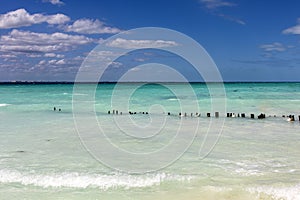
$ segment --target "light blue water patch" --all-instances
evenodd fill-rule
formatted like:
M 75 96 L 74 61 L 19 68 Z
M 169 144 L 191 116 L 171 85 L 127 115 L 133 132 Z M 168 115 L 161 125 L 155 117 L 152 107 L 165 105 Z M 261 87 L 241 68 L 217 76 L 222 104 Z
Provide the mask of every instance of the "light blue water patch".
M 300 124 L 298 120 L 300 113 L 300 83 L 231 83 L 225 84 L 227 104 L 227 112 L 246 113 L 246 118 L 227 118 L 225 113 L 221 112 L 219 118 L 214 117 L 215 110 L 211 110 L 210 94 L 205 84 L 192 84 L 193 93 L 187 92 L 185 84 L 147 84 L 132 91 L 136 84 L 120 84 L 117 92 L 115 84 L 100 84 L 95 92 L 95 102 L 87 101 L 85 105 L 93 105 L 96 114 L 88 112 L 82 107 L 81 114 L 87 118 L 95 117 L 98 122 L 96 130 L 88 128 L 94 126 L 90 120 L 85 121 L 86 130 L 97 131 L 100 126 L 108 138 L 97 137 L 92 139 L 100 144 L 107 138 L 117 146 L 131 153 L 154 152 L 173 141 L 180 126 L 186 137 L 181 137 L 184 143 L 193 132 L 197 133 L 191 145 L 182 156 L 169 165 L 153 173 L 133 174 L 117 171 L 96 160 L 83 146 L 75 126 L 72 106 L 73 84 L 33 85 L 0 85 L 0 184 L 1 198 L 23 199 L 57 198 L 66 199 L 149 199 L 157 198 L 170 199 L 212 199 L 216 198 L 221 199 L 300 199 L 300 193 L 300 147 Z M 214 140 L 219 131 L 215 125 L 225 119 L 221 135 L 213 149 L 207 157 L 200 159 L 199 154 L 204 141 L 208 143 Z M 287 118 L 281 118 L 284 115 L 295 114 L 296 122 L 287 122 Z M 74 95 L 84 97 L 91 85 L 86 85 L 84 90 Z M 266 119 L 258 120 L 256 115 L 266 113 Z M 178 117 L 179 112 L 187 113 L 187 117 Z M 170 85 L 177 90 L 177 95 L 170 89 Z M 160 124 L 159 130 L 150 124 Z M 138 112 L 134 115 L 129 115 L 127 111 Z M 251 112 L 255 114 L 255 119 L 250 119 Z M 200 117 L 195 117 L 196 111 L 201 113 Z M 207 112 L 211 112 L 211 118 L 206 117 Z M 112 101 L 112 94 L 116 95 Z M 113 110 L 119 114 L 112 114 Z M 208 129 L 212 131 L 206 135 Z

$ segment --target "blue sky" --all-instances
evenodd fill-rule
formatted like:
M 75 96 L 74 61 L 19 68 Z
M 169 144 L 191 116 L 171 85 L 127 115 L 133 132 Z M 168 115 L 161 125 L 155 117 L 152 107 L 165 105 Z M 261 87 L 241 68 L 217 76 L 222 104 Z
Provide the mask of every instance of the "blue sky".
M 21 80 L 37 80 L 52 81 L 56 80 L 73 81 L 78 70 L 86 55 L 103 40 L 119 32 L 141 27 L 160 27 L 172 29 L 186 34 L 198 42 L 206 49 L 217 65 L 225 81 L 300 81 L 300 1 L 296 0 L 261 1 L 257 0 L 250 1 L 242 0 L 159 0 L 144 1 L 138 0 L 103 0 L 99 1 L 51 0 L 2 0 L 0 4 L 0 81 Z M 145 60 L 141 54 L 136 54 L 135 65 L 142 60 L 141 65 Z M 132 65 L 128 59 L 124 59 L 123 65 Z M 187 66 L 182 65 L 182 70 Z

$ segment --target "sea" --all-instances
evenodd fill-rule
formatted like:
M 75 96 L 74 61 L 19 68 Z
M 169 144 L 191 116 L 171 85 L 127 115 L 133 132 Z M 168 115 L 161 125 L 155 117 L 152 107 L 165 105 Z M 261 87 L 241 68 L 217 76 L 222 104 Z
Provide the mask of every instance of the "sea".
M 42 199 L 109 200 L 155 199 L 244 200 L 300 200 L 300 194 L 300 90 L 300 83 L 283 83 L 135 83 L 67 84 L 57 83 L 53 84 L 29 83 L 0 84 L 0 199 L 21 199 L 38 200 Z M 214 93 L 210 88 L 220 88 L 221 93 Z M 294 115 L 295 121 L 289 121 L 288 115 Z M 261 113 L 265 114 L 265 118 L 257 119 Z

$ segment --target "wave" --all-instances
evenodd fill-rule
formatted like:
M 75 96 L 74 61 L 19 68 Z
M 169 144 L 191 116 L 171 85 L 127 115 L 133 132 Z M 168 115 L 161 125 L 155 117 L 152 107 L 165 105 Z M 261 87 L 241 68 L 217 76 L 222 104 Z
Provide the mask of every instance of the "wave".
M 235 161 L 233 160 L 219 159 L 216 164 L 211 164 L 211 165 L 222 169 L 234 175 L 245 176 L 262 176 L 271 173 L 292 173 L 298 170 L 290 167 L 294 166 L 290 166 L 282 160 L 271 159 L 262 161 L 247 160 L 243 160 Z
M 204 196 L 203 200 L 204 199 L 219 199 L 238 200 L 242 199 L 261 200 L 299 200 L 300 198 L 300 185 L 297 185 L 293 186 L 280 187 L 270 186 L 263 186 L 249 187 L 239 186 L 235 187 L 235 186 L 228 187 L 228 186 L 224 187 L 220 186 L 205 186 L 201 188 L 200 188 L 202 196 Z
M 8 104 L 4 103 L 2 104 L 0 104 L 0 107 L 5 107 L 10 105 L 12 104 Z
M 174 98 L 170 98 L 166 100 L 170 101 L 178 101 L 180 99 Z
M 87 96 L 89 94 L 79 93 L 73 93 L 73 95 L 82 96 Z
M 279 187 L 263 186 L 250 188 L 249 187 L 248 192 L 255 194 L 259 196 L 267 195 L 272 197 L 272 199 L 281 200 L 296 200 L 300 199 L 300 186 L 298 183 L 298 185 L 287 187 Z
M 6 170 L 0 170 L 0 183 L 18 183 L 24 185 L 30 185 L 37 186 L 45 188 L 50 187 L 59 187 L 82 188 L 86 188 L 90 187 L 103 189 L 104 190 L 116 188 L 125 188 L 123 189 L 148 187 L 152 186 L 159 185 L 163 182 L 168 181 L 181 181 L 179 182 L 189 181 L 193 178 L 192 176 L 174 175 L 167 174 L 163 173 L 138 175 L 120 174 L 122 173 L 105 175 L 106 174 L 83 174 L 72 172 L 73 173 L 50 174 L 28 174 L 22 173 L 18 171 Z
M 121 188 L 125 189 L 136 188 L 142 188 L 146 187 L 157 186 L 164 182 L 189 182 L 196 177 L 189 175 L 174 175 L 163 173 L 136 175 L 120 174 L 122 173 L 112 174 L 84 174 L 73 172 L 46 174 L 22 173 L 18 171 L 10 170 L 0 170 L 0 183 L 8 184 L 15 183 L 25 185 L 30 185 L 45 188 L 62 188 L 60 187 L 85 189 L 86 188 L 98 188 L 105 191 L 109 189 L 117 189 Z M 296 200 L 300 199 L 300 184 L 292 186 L 256 186 L 252 187 L 242 186 L 234 187 L 236 186 L 227 187 L 229 186 L 214 186 L 210 185 L 204 186 L 199 186 L 199 188 L 194 188 L 199 192 L 206 197 L 216 196 L 225 197 L 221 199 L 261 199 L 284 200 Z

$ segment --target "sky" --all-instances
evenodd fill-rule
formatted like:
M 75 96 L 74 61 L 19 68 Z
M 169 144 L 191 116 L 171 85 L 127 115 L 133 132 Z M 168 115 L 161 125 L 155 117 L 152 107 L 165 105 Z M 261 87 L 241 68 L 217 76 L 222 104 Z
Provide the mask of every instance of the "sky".
M 144 27 L 158 27 L 170 29 L 180 32 L 190 37 L 202 45 L 214 61 L 224 81 L 300 81 L 300 1 L 296 0 L 202 0 L 153 0 L 149 1 L 139 0 L 87 0 L 83 1 L 71 0 L 1 0 L 0 5 L 0 81 L 74 81 L 79 68 L 89 52 L 109 38 L 124 31 Z M 175 66 L 182 71 L 189 71 L 187 64 L 163 52 L 154 51 L 152 52 L 137 52 L 117 61 L 111 61 L 111 74 L 107 76 L 114 80 L 113 75 L 128 70 L 132 67 L 153 62 L 164 62 Z M 114 44 L 119 44 L 119 48 L 126 48 L 131 45 L 139 46 L 151 43 L 152 47 L 175 44 L 173 40 L 144 40 L 140 39 L 122 40 L 115 38 Z M 146 73 L 158 69 L 149 65 Z M 102 52 L 101 57 L 107 56 L 108 52 Z M 186 73 L 187 77 L 194 73 Z

